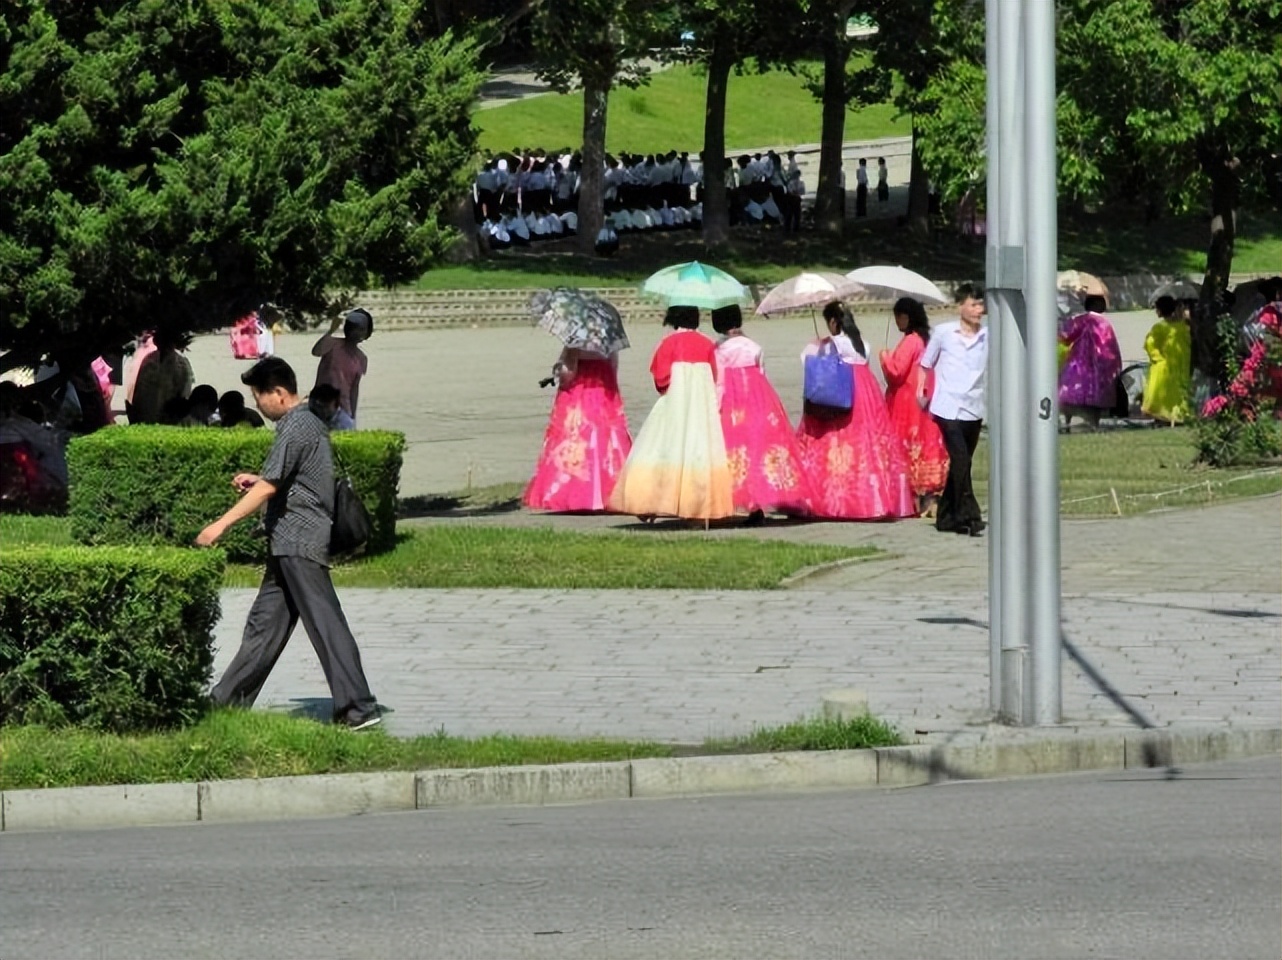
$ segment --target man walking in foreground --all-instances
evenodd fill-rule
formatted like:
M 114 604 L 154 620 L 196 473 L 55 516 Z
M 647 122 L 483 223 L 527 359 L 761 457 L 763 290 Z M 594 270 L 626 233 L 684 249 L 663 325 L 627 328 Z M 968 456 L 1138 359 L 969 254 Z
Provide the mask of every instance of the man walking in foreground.
M 985 413 L 986 368 L 988 353 L 987 329 L 981 323 L 985 310 L 983 289 L 970 283 L 959 286 L 956 293 L 959 320 L 933 327 L 929 342 L 920 360 L 917 384 L 918 402 L 928 409 L 941 430 L 950 460 L 947 480 L 938 504 L 936 519 L 937 530 L 980 536 L 985 526 L 972 486 L 971 465 Z M 928 396 L 925 369 L 935 369 L 934 395 Z
M 197 535 L 197 546 L 213 546 L 231 526 L 266 506 L 264 523 L 269 543 L 264 579 L 247 619 L 240 648 L 211 695 L 215 704 L 251 706 L 300 618 L 321 663 L 332 696 L 334 721 L 358 731 L 382 722 L 364 674 L 358 650 L 330 578 L 328 552 L 334 508 L 334 479 L 332 455 L 327 427 L 298 396 L 296 374 L 285 360 L 273 356 L 258 362 L 242 376 L 263 416 L 276 423 L 275 437 L 260 475 L 238 474 L 231 483 L 243 496 L 233 507 Z

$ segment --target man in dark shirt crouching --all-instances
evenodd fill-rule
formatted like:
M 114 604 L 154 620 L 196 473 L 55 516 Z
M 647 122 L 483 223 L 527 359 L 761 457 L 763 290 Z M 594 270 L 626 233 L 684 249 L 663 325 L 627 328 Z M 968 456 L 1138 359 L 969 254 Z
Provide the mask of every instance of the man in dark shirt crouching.
M 229 511 L 202 531 L 195 540 L 198 546 L 213 546 L 231 526 L 266 506 L 264 524 L 270 546 L 263 580 L 247 620 L 240 648 L 211 695 L 217 705 L 251 706 L 300 618 L 319 658 L 332 695 L 335 722 L 359 731 L 382 722 L 362 668 L 359 652 L 330 578 L 328 551 L 334 507 L 334 473 L 328 429 L 298 396 L 296 374 L 285 360 L 271 356 L 258 362 L 241 379 L 251 389 L 259 412 L 276 423 L 275 438 L 260 475 L 238 474 L 231 483 L 243 496 Z

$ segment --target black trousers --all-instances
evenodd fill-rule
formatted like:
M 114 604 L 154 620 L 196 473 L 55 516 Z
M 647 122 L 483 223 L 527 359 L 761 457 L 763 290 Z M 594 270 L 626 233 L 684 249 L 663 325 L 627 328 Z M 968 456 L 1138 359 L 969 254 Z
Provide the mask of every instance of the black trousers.
M 800 228 L 802 200 L 800 196 L 790 193 L 785 195 L 781 209 L 783 220 L 783 228 L 785 233 L 798 233 Z
M 357 645 L 346 620 L 326 566 L 309 559 L 290 556 L 269 556 L 260 590 L 250 610 L 238 652 L 210 696 L 219 705 L 252 706 L 300 618 L 319 659 L 332 696 L 334 720 L 340 720 L 349 714 L 364 715 L 377 706 L 365 678 Z
M 968 528 L 971 524 L 982 521 L 981 511 L 974 493 L 971 473 L 972 457 L 978 443 L 982 422 L 977 420 L 954 420 L 932 417 L 940 429 L 950 458 L 948 476 L 937 506 L 936 528 L 941 531 L 955 531 Z
M 856 190 L 856 217 L 863 217 L 867 216 L 867 208 L 868 188 L 866 184 L 858 184 Z

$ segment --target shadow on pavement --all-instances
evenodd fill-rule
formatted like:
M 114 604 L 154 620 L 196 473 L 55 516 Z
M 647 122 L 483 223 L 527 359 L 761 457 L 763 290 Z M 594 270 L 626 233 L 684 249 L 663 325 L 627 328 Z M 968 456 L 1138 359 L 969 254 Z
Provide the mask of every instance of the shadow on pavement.
M 520 498 L 516 497 L 478 505 L 469 505 L 464 497 L 436 495 L 406 497 L 399 501 L 398 519 L 412 519 L 424 517 L 470 517 L 503 514 L 519 511 L 522 505 Z

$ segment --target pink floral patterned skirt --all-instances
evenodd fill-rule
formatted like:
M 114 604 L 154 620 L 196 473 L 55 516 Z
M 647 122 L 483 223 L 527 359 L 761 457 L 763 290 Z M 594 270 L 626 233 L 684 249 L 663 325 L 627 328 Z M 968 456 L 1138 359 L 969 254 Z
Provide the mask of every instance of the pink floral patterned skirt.
M 720 414 L 733 486 L 735 508 L 747 512 L 759 510 L 804 515 L 812 513 L 812 494 L 809 480 L 803 467 L 799 448 L 786 412 L 777 394 L 760 367 L 729 367 L 722 371 Z
M 554 512 L 603 511 L 632 445 L 615 373 L 607 361 L 580 359 L 575 377 L 557 391 L 537 466 L 523 497 L 524 504 L 531 508 Z
M 805 414 L 796 433 L 804 465 L 814 493 L 815 515 L 835 519 L 870 520 L 910 517 L 916 514 L 907 461 L 902 441 L 893 429 L 879 385 L 866 364 L 850 366 L 856 383 L 853 410 L 846 416 L 828 420 Z

